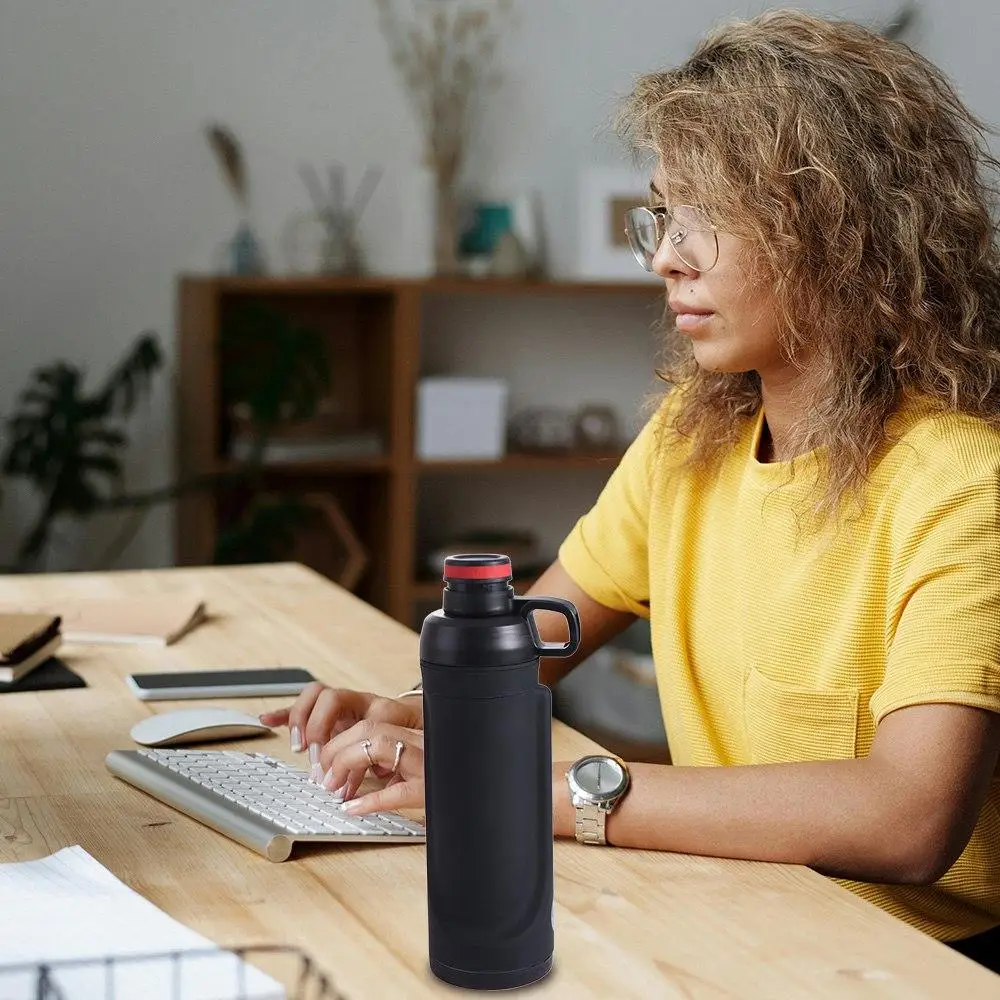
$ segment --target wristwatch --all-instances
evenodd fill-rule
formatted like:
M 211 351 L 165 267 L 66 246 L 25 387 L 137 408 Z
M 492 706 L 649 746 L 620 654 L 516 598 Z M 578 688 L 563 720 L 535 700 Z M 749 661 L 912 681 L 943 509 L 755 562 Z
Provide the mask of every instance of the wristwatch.
M 574 763 L 566 774 L 572 803 L 575 809 L 575 835 L 578 843 L 607 845 L 605 829 L 607 815 L 617 806 L 629 787 L 630 779 L 626 763 L 619 758 L 608 755 L 589 755 L 581 758 Z

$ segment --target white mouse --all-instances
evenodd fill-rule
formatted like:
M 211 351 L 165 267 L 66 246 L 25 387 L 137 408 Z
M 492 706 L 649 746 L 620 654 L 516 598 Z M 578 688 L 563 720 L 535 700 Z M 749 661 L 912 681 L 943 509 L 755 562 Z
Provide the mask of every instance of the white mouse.
M 261 723 L 257 717 L 231 709 L 209 707 L 171 711 L 153 715 L 135 724 L 130 731 L 131 738 L 137 743 L 152 747 L 251 737 L 270 732 L 270 727 Z

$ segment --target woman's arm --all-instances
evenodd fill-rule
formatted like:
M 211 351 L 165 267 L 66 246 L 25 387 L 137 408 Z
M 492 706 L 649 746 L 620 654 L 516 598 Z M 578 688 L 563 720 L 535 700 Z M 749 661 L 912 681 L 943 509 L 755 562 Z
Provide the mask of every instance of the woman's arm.
M 557 559 L 545 571 L 528 591 L 527 595 L 560 597 L 571 601 L 576 607 L 580 616 L 582 640 L 576 655 L 566 658 L 542 658 L 540 666 L 540 680 L 551 688 L 581 662 L 636 620 L 635 615 L 611 609 L 592 599 L 575 584 Z M 555 612 L 535 612 L 535 619 L 541 639 L 546 642 L 564 642 L 567 635 L 565 619 Z
M 734 858 L 804 864 L 832 876 L 884 883 L 928 884 L 940 878 L 956 860 L 969 839 L 984 802 L 1000 756 L 1000 715 L 962 705 L 936 704 L 903 708 L 886 716 L 878 727 L 870 756 L 864 759 L 705 768 L 631 764 L 632 787 L 607 822 L 607 840 L 615 845 Z M 574 817 L 564 776 L 568 762 L 554 765 L 555 830 L 558 836 L 574 836 Z

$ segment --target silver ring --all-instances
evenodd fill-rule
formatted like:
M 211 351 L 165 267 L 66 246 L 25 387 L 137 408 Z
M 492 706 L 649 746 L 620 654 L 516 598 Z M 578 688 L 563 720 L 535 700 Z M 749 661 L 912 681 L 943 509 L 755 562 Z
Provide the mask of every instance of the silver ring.
M 378 767 L 374 759 L 371 752 L 372 743 L 370 739 L 361 740 L 361 746 L 364 750 L 372 768 Z
M 404 751 L 405 745 L 402 741 L 397 741 L 395 744 L 395 754 L 393 763 L 390 774 L 394 774 L 397 772 L 402 752 Z

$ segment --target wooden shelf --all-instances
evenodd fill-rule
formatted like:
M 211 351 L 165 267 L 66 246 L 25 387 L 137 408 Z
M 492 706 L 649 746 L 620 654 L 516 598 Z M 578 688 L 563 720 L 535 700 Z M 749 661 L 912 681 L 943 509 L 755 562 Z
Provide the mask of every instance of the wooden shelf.
M 248 307 L 265 307 L 325 337 L 330 353 L 331 394 L 337 397 L 346 426 L 371 427 L 382 434 L 386 455 L 271 463 L 262 468 L 261 480 L 241 482 L 239 488 L 191 491 L 177 500 L 176 553 L 180 565 L 201 565 L 211 561 L 220 531 L 239 517 L 258 490 L 279 492 L 286 486 L 330 495 L 341 507 L 371 559 L 355 590 L 359 596 L 405 624 L 411 624 L 415 602 L 440 600 L 440 581 L 414 580 L 423 570 L 417 559 L 419 493 L 429 478 L 593 470 L 609 476 L 622 457 L 622 448 L 594 453 L 512 453 L 497 461 L 420 460 L 413 455 L 414 417 L 428 304 L 479 299 L 482 309 L 493 309 L 501 297 L 520 306 L 545 297 L 547 310 L 582 300 L 634 301 L 655 310 L 665 294 L 662 282 L 535 281 L 499 279 L 296 276 L 262 277 L 182 276 L 178 286 L 178 346 L 177 469 L 182 478 L 191 479 L 234 470 L 237 464 L 218 457 L 229 444 L 222 373 L 239 348 L 220 333 Z M 533 581 L 518 579 L 518 591 Z
M 265 463 L 261 467 L 262 474 L 269 476 L 313 475 L 317 474 L 344 475 L 369 472 L 388 472 L 392 467 L 390 457 L 383 455 L 335 459 L 314 459 Z M 224 472 L 240 469 L 240 463 L 224 460 L 219 465 L 219 471 Z
M 424 460 L 416 462 L 418 471 L 427 474 L 459 474 L 470 471 L 487 472 L 522 471 L 550 471 L 612 467 L 622 460 L 623 451 L 616 450 L 607 452 L 542 454 L 538 453 L 509 453 L 500 460 Z
M 542 454 L 534 453 L 509 453 L 500 460 L 418 460 L 413 463 L 417 473 L 451 475 L 470 471 L 489 472 L 522 471 L 550 471 L 612 467 L 619 463 L 624 451 L 616 450 L 607 452 Z M 395 468 L 393 460 L 387 455 L 350 458 L 287 461 L 262 464 L 261 471 L 265 476 L 330 475 L 389 472 Z M 224 460 L 217 465 L 219 473 L 234 471 L 241 467 L 240 463 Z
M 422 284 L 424 294 L 439 296 L 481 295 L 570 297 L 587 296 L 627 296 L 644 295 L 652 299 L 664 293 L 663 282 L 646 281 L 640 282 L 557 280 L 523 280 L 509 279 L 437 278 Z
M 326 276 L 284 276 L 272 277 L 192 276 L 185 280 L 211 284 L 219 294 L 242 296 L 273 295 L 390 295 L 404 289 L 411 289 L 430 296 L 492 295 L 497 296 L 550 296 L 554 297 L 644 295 L 652 299 L 664 293 L 663 283 L 654 281 L 627 282 L 611 281 L 584 281 L 568 279 L 539 280 L 485 278 L 438 278 L 420 279 L 385 276 L 348 277 Z
M 411 283 L 396 279 L 384 277 L 351 277 L 302 275 L 298 276 L 253 277 L 223 276 L 193 276 L 183 279 L 193 283 L 211 285 L 218 294 L 237 296 L 320 295 L 353 295 L 392 294 L 402 285 Z

